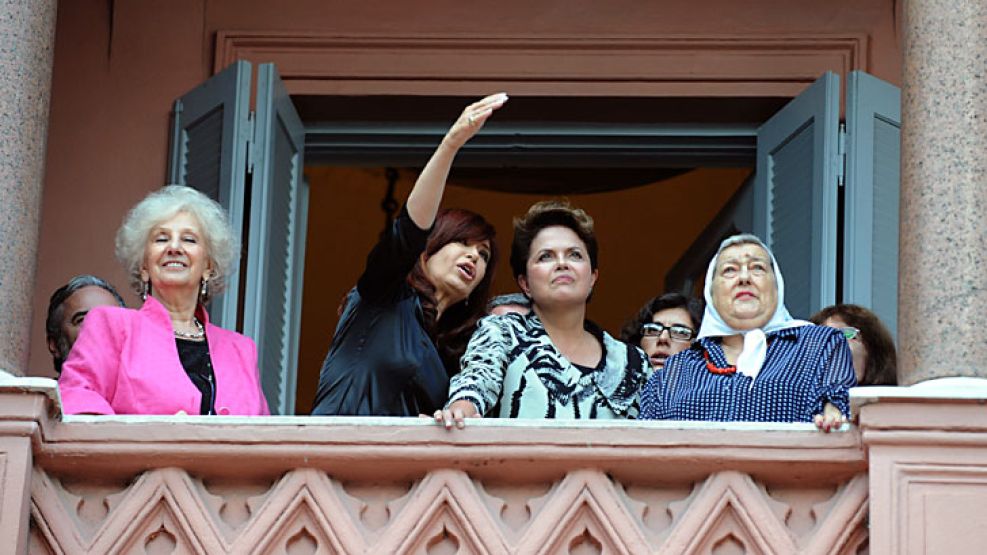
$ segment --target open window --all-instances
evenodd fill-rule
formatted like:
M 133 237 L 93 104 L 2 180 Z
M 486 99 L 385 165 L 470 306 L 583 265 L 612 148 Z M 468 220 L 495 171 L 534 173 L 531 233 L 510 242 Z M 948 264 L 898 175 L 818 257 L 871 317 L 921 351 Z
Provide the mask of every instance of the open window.
M 172 183 L 189 185 L 202 191 L 225 206 L 243 245 L 239 275 L 232 276 L 225 293 L 212 301 L 211 315 L 217 324 L 243 333 L 256 341 L 262 385 L 273 414 L 290 414 L 294 412 L 297 340 L 307 206 L 307 190 L 302 176 L 305 130 L 272 63 L 258 66 L 256 111 L 250 112 L 251 65 L 240 60 L 176 101 L 175 106 L 169 176 Z
M 757 135 L 757 166 L 754 187 L 754 231 L 772 250 L 784 273 L 786 285 L 785 303 L 794 316 L 803 318 L 836 301 L 836 243 L 838 169 L 839 113 L 839 76 L 828 72 L 761 126 Z
M 773 250 L 786 274 L 786 305 L 796 317 L 806 317 L 835 302 L 860 304 L 873 310 L 894 334 L 897 321 L 897 284 L 900 135 L 900 93 L 898 88 L 862 72 L 850 72 L 846 94 L 846 126 L 839 125 L 839 77 L 830 73 L 823 76 L 758 129 L 758 159 L 755 186 L 755 229 Z M 844 212 L 838 212 L 840 187 L 843 188 Z
M 175 101 L 168 175 L 169 183 L 192 186 L 219 202 L 227 211 L 234 230 L 241 231 L 244 226 L 246 194 L 248 143 L 244 138 L 249 134 L 251 66 L 246 62 L 237 62 Z M 238 276 L 230 276 L 225 293 L 212 299 L 209 315 L 215 324 L 228 329 L 237 329 L 239 286 Z
M 897 299 L 898 89 L 857 71 L 848 78 L 846 131 L 840 127 L 840 83 L 836 74 L 826 74 L 788 103 L 761 104 L 758 118 L 750 122 L 676 119 L 673 123 L 640 122 L 640 115 L 665 117 L 693 99 L 528 99 L 530 116 L 494 122 L 459 154 L 452 176 L 469 185 L 460 195 L 459 206 L 485 206 L 490 193 L 516 195 L 520 191 L 552 195 L 612 193 L 587 175 L 593 164 L 604 170 L 609 183 L 644 183 L 637 174 L 674 176 L 698 167 L 734 169 L 736 184 L 720 199 L 697 228 L 698 238 L 664 277 L 666 288 L 695 288 L 701 281 L 708 261 L 722 236 L 742 230 L 759 234 L 773 249 L 786 276 L 786 301 L 794 316 L 803 318 L 838 300 L 869 306 L 894 330 Z M 449 106 L 459 106 L 460 98 L 378 97 L 289 98 L 271 63 L 258 66 L 255 112 L 250 111 L 251 64 L 239 61 L 176 101 L 170 179 L 201 189 L 225 206 L 245 245 L 240 277 L 211 307 L 216 323 L 252 336 L 258 346 L 263 386 L 273 413 L 294 414 L 301 333 L 303 259 L 307 234 L 308 186 L 302 174 L 305 154 L 315 164 L 383 169 L 385 165 L 414 168 L 424 161 L 443 135 Z M 563 116 L 597 114 L 593 107 L 625 110 L 624 119 L 582 122 L 544 119 L 547 105 Z M 630 232 L 653 238 L 679 230 L 646 218 L 635 220 Z M 340 274 L 339 261 L 358 266 L 364 254 L 354 254 L 311 265 L 319 277 Z M 641 272 L 639 263 L 623 272 L 648 285 L 649 292 L 660 293 L 663 275 Z M 333 298 L 317 312 L 327 322 L 346 285 L 319 293 Z M 378 215 L 370 211 L 336 216 L 377 226 Z M 318 370 L 313 348 L 305 351 L 305 371 Z M 709 204 L 709 197 L 698 189 L 687 203 Z M 312 340 L 324 357 L 327 329 Z M 312 225 L 326 227 L 325 203 Z M 647 250 L 626 249 L 618 258 L 630 258 Z M 296 105 L 309 115 L 305 126 L 296 114 Z M 610 206 L 614 213 L 630 212 L 626 207 Z M 378 119 L 366 120 L 352 114 L 372 114 Z M 367 202 L 376 207 L 380 198 L 369 195 Z M 363 183 L 351 187 L 368 196 Z M 409 113 L 422 117 L 423 124 L 409 119 Z M 314 166 L 313 179 L 326 180 Z
M 757 131 L 757 168 L 752 184 L 743 185 L 668 274 L 666 288 L 692 291 L 701 283 L 708 262 L 723 237 L 736 232 L 754 232 L 772 248 L 786 277 L 786 305 L 796 318 L 805 318 L 835 302 L 860 304 L 873 310 L 894 334 L 896 328 L 900 135 L 900 93 L 897 87 L 856 70 L 849 75 L 846 96 L 846 125 L 839 125 L 840 77 L 828 72 L 762 124 Z
M 847 90 L 845 207 L 843 231 L 843 302 L 858 304 L 873 310 L 896 338 L 897 323 L 900 171 L 900 89 L 863 72 L 856 71 L 849 74 Z

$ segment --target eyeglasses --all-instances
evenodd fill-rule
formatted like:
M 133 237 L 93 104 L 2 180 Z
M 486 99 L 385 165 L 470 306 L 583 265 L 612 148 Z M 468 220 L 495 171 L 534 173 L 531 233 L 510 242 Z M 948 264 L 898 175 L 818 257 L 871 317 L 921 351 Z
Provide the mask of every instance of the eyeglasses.
M 669 333 L 670 340 L 681 341 L 687 341 L 691 340 L 694 334 L 694 330 L 686 326 L 680 325 L 674 325 L 668 326 L 658 323 L 645 323 L 640 330 L 643 337 L 654 338 L 658 338 L 666 329 Z
M 860 334 L 860 330 L 857 328 L 847 326 L 849 327 L 844 327 L 838 328 L 842 333 L 846 340 L 850 340 L 857 339 Z

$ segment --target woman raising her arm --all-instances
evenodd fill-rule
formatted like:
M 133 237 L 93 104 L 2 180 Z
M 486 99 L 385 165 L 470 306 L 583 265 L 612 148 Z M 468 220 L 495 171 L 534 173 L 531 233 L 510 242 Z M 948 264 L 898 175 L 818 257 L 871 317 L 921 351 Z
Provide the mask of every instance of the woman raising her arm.
M 427 163 L 396 220 L 368 256 L 364 272 L 346 298 L 340 321 L 321 372 L 312 415 L 349 415 L 416 416 L 441 408 L 446 400 L 450 376 L 458 369 L 458 361 L 479 317 L 483 315 L 488 298 L 497 252 L 494 228 L 476 213 L 457 209 L 438 211 L 452 161 L 461 147 L 479 131 L 490 115 L 507 101 L 507 94 L 499 93 L 467 106 Z

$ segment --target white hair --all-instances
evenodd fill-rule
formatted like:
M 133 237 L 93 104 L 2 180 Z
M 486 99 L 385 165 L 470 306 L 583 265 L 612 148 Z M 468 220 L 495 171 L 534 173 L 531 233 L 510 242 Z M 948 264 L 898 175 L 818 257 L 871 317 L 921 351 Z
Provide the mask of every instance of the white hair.
M 155 227 L 182 212 L 192 215 L 201 226 L 206 253 L 211 262 L 213 275 L 209 282 L 208 295 L 211 297 L 221 292 L 225 287 L 227 279 L 233 272 L 240 249 L 239 241 L 230 224 L 225 211 L 218 203 L 199 191 L 183 185 L 169 185 L 149 194 L 129 211 L 116 235 L 115 244 L 115 254 L 127 271 L 131 285 L 138 294 L 142 290 L 141 268 L 149 235 Z

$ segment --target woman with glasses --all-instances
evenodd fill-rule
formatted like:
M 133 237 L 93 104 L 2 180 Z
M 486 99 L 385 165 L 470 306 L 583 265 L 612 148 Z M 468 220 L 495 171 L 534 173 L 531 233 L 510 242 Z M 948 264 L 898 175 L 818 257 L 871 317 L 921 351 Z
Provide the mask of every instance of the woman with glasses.
M 890 333 L 873 312 L 861 306 L 849 304 L 838 304 L 826 308 L 809 318 L 815 324 L 837 328 L 844 334 L 852 354 L 853 364 L 858 385 L 897 385 L 896 372 L 896 352 L 894 342 Z
M 703 311 L 702 305 L 698 300 L 676 292 L 671 292 L 651 299 L 640 310 L 636 316 L 625 324 L 621 332 L 621 340 L 627 343 L 640 346 L 648 356 L 653 369 L 658 370 L 663 368 L 668 357 L 687 349 L 695 336 Z
M 707 306 L 697 339 L 689 349 L 669 359 L 663 371 L 654 373 L 641 393 L 641 419 L 732 421 L 813 422 L 823 431 L 839 428 L 849 413 L 848 389 L 856 384 L 850 351 L 840 331 L 792 318 L 784 305 L 784 282 L 776 261 L 765 245 L 756 236 L 744 234 L 731 237 L 722 242 L 707 271 L 704 294 Z
M 518 418 L 601 419 L 633 418 L 638 414 L 637 393 L 645 381 L 650 370 L 645 354 L 638 348 L 616 340 L 586 318 L 586 306 L 598 277 L 597 243 L 592 220 L 585 212 L 558 201 L 545 201 L 533 205 L 524 216 L 515 219 L 510 263 L 520 289 L 531 301 L 532 311 L 525 315 L 513 313 L 481 319 L 461 361 L 462 371 L 451 379 L 447 409 L 434 412 L 435 419 L 447 428 L 464 426 L 464 418 L 483 416 Z

